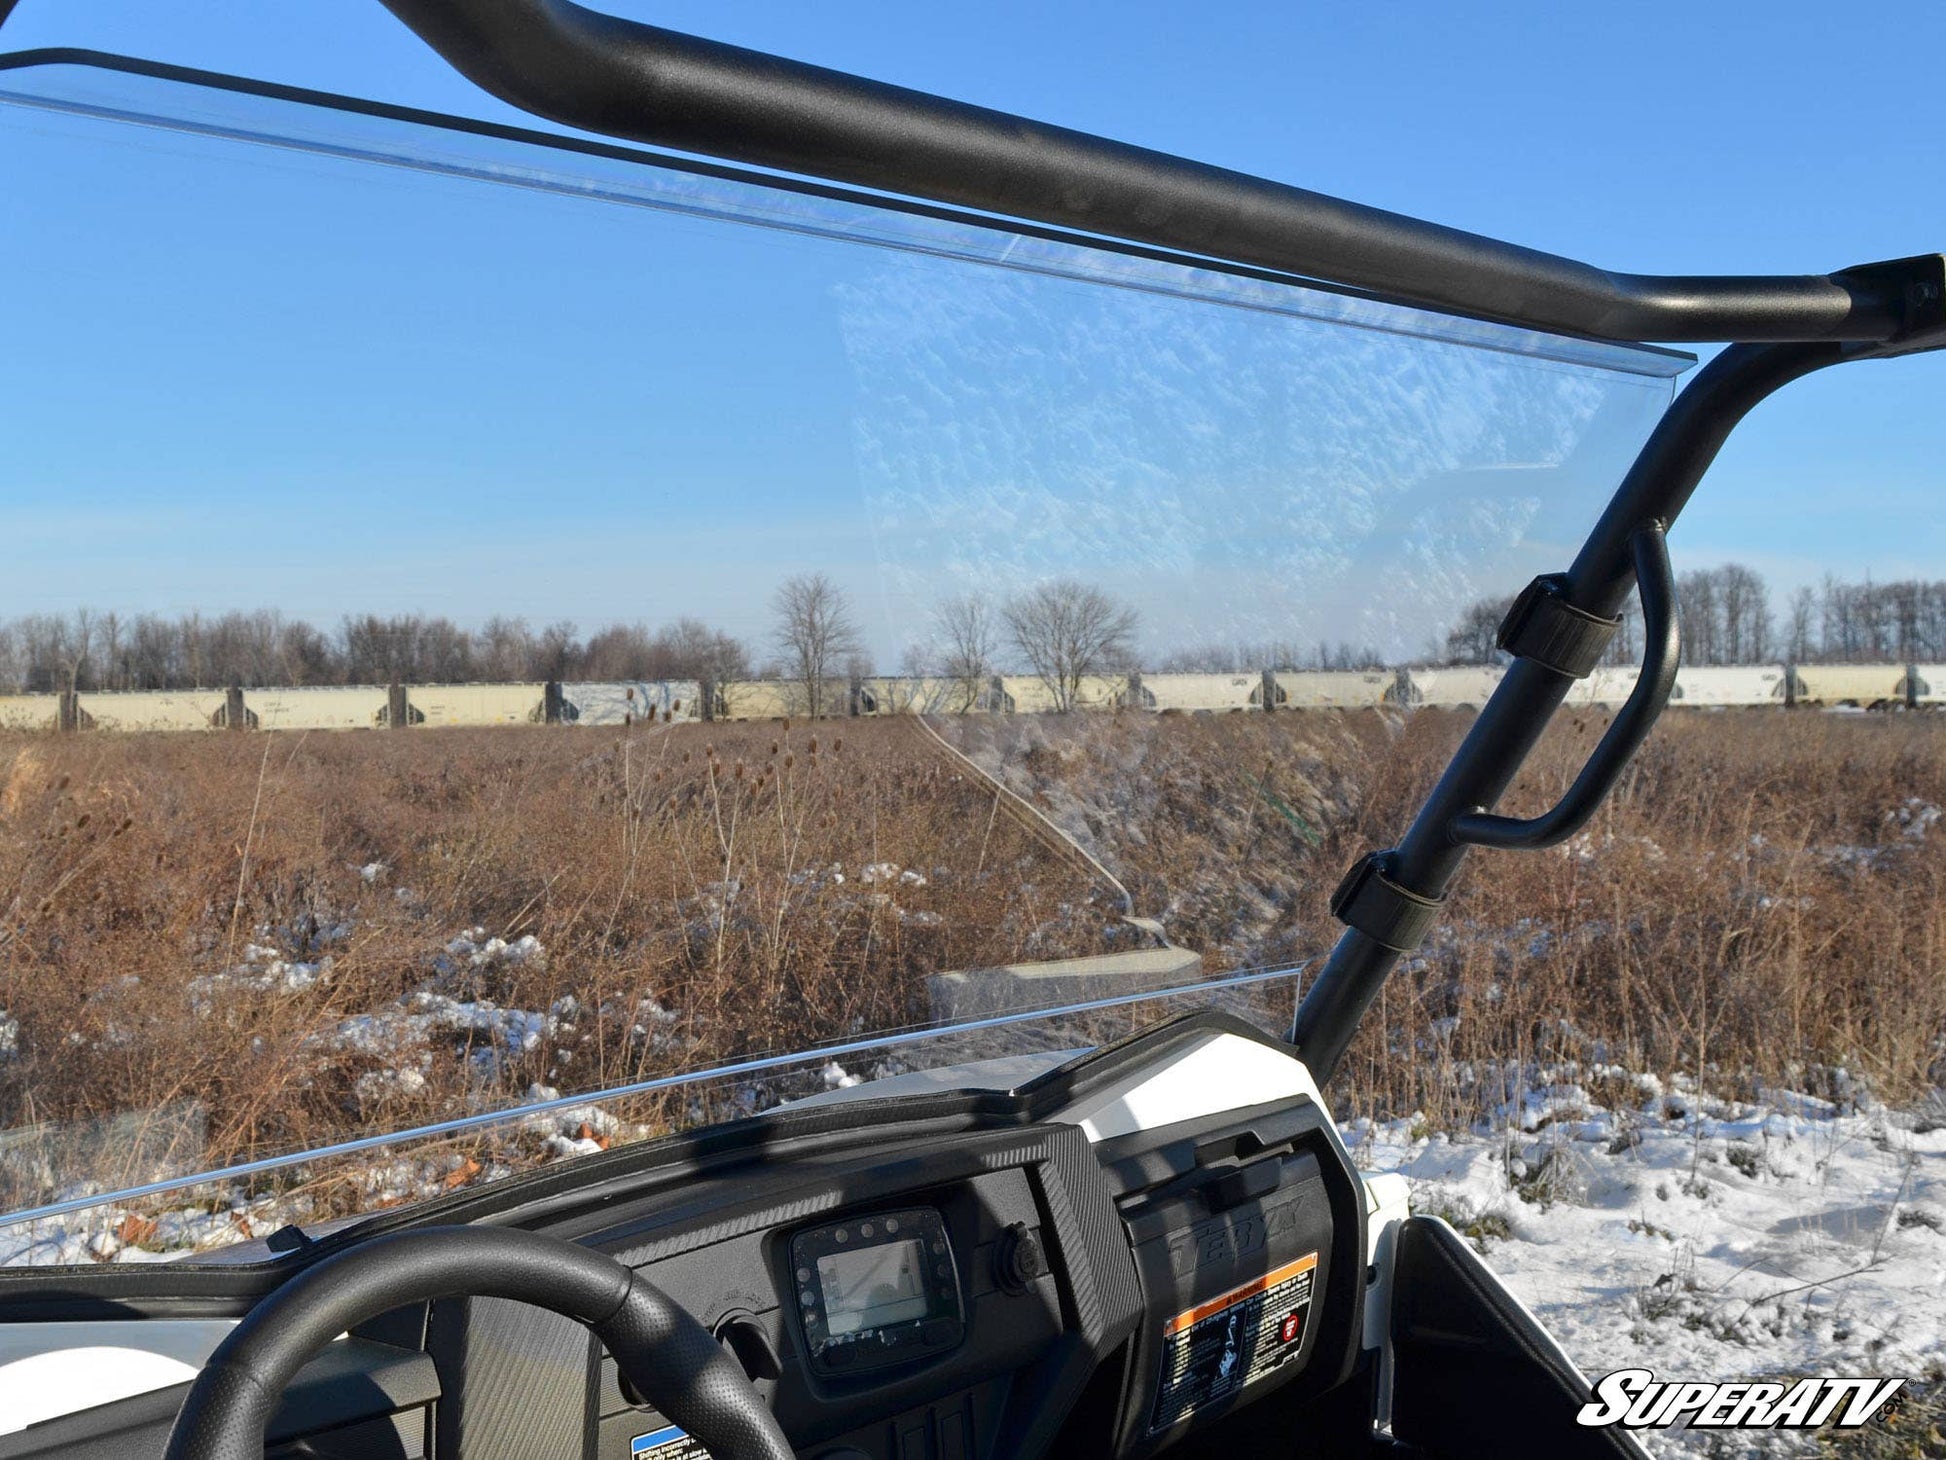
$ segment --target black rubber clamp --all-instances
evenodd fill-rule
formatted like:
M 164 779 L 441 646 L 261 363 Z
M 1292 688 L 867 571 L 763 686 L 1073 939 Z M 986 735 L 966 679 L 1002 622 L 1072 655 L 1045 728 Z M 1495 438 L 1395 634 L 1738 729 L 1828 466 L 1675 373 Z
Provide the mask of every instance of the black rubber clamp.
M 1411 953 L 1421 945 L 1444 907 L 1444 898 L 1428 898 L 1404 888 L 1389 878 L 1391 852 L 1380 851 L 1367 854 L 1352 865 L 1333 895 L 1329 910 L 1342 922 L 1390 950 Z
M 1564 576 L 1551 574 L 1534 578 L 1515 600 L 1497 634 L 1497 647 L 1515 657 L 1529 659 L 1575 679 L 1585 678 L 1599 664 L 1620 623 L 1620 618 L 1605 618 L 1574 607 L 1563 598 Z

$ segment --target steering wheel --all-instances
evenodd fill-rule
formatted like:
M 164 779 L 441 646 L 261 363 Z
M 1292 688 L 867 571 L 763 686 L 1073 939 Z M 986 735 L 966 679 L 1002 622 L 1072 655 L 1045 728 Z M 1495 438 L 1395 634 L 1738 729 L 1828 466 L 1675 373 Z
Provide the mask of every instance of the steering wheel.
M 164 1460 L 263 1460 L 267 1423 L 285 1386 L 311 1357 L 353 1326 L 402 1305 L 449 1296 L 499 1297 L 525 1302 L 583 1323 L 600 1338 L 637 1391 L 719 1460 L 794 1460 L 789 1443 L 741 1369 L 694 1317 L 629 1268 L 604 1254 L 554 1238 L 516 1229 L 448 1226 L 380 1236 L 325 1260 L 291 1278 L 256 1306 L 218 1347 L 192 1386 L 171 1432 Z

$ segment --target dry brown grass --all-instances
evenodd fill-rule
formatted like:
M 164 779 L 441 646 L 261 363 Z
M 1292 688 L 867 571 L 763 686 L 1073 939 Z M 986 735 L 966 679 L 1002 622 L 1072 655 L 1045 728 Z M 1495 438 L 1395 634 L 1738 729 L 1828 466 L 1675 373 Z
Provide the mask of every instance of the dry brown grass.
M 18 1050 L 0 1066 L 0 1126 L 80 1121 L 194 1100 L 208 1116 L 206 1161 L 220 1162 L 499 1104 L 534 1082 L 585 1090 L 925 1018 L 925 972 L 1097 950 L 1113 921 L 1090 877 L 1003 818 L 985 829 L 991 789 L 948 769 L 910 726 L 741 726 L 315 736 L 94 736 L 19 741 L 0 750 L 0 1003 L 18 1023 Z M 344 1023 L 426 988 L 453 1002 L 541 1012 L 575 1006 L 528 1049 L 480 1060 L 492 1038 L 477 1030 L 436 1029 L 420 1084 L 386 1089 L 358 1081 L 402 1054 L 348 1047 Z M 485 938 L 538 938 L 544 959 L 442 957 L 449 939 L 476 926 Z M 304 989 L 248 986 L 272 966 L 252 945 L 330 970 Z M 926 884 L 861 884 L 861 868 L 886 863 L 921 874 Z
M 1715 1092 L 1746 1097 L 1763 1084 L 1845 1097 L 1859 1078 L 1881 1099 L 1907 1100 L 1946 1077 L 1946 823 L 1924 829 L 1925 808 L 1946 807 L 1946 719 L 1930 715 L 1844 715 L 1751 711 L 1670 714 L 1582 838 L 1549 854 L 1477 853 L 1464 872 L 1444 928 L 1426 951 L 1390 981 L 1340 1080 L 1358 1107 L 1381 1113 L 1426 1110 L 1436 1124 L 1472 1118 L 1496 1096 L 1485 1071 L 1562 1063 L 1690 1075 Z M 1556 724 L 1508 804 L 1522 815 L 1541 810 L 1570 780 L 1603 722 L 1578 716 Z M 1420 772 L 1398 778 L 1400 793 L 1428 784 L 1447 746 L 1427 720 Z M 1409 815 L 1410 794 L 1367 800 L 1365 822 L 1394 829 Z
M 205 1124 L 203 1165 L 502 1104 L 535 1082 L 581 1091 L 927 1019 L 926 973 L 1102 950 L 1126 939 L 1115 896 L 1057 842 L 996 811 L 992 789 L 953 765 L 910 724 L 869 722 L 323 734 L 18 738 L 0 744 L 0 1004 L 18 1024 L 17 1048 L 0 1062 L 0 1128 L 194 1107 Z M 1555 854 L 1476 856 L 1434 945 L 1392 979 L 1338 1081 L 1342 1109 L 1465 1123 L 1492 1106 L 1497 1071 L 1563 1061 L 1695 1074 L 1724 1090 L 1833 1084 L 1841 1067 L 1897 1099 L 1936 1080 L 1946 1015 L 1946 824 L 1919 836 L 1897 819 L 1902 808 L 1946 804 L 1946 717 L 1749 713 L 1672 715 L 1583 840 Z M 1394 838 L 1465 727 L 1459 715 L 1110 716 L 954 722 L 947 733 L 1095 851 L 1209 971 L 1321 953 L 1335 934 L 1324 900 L 1352 855 Z M 347 1020 L 415 1009 L 414 996 L 558 1016 L 524 1047 L 435 1018 L 410 1047 L 361 1047 Z M 1513 803 L 1534 810 L 1570 778 L 1599 722 L 1568 719 L 1549 736 Z M 545 958 L 451 956 L 447 941 L 476 926 L 488 937 L 538 939 Z M 330 970 L 303 988 L 249 986 L 272 966 L 253 946 Z M 860 880 L 874 863 L 918 872 L 925 884 Z

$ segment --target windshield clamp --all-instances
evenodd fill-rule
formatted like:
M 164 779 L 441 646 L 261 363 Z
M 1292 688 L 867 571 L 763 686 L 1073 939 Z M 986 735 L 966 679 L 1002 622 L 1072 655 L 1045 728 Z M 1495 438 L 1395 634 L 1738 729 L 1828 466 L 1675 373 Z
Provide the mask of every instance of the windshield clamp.
M 1400 953 L 1413 952 L 1424 940 L 1444 906 L 1444 898 L 1427 898 L 1396 883 L 1388 876 L 1393 852 L 1375 850 L 1353 863 L 1331 898 L 1330 909 L 1334 917 L 1384 947 Z
M 1498 631 L 1496 646 L 1513 657 L 1529 659 L 1572 679 L 1586 678 L 1599 663 L 1622 620 L 1590 614 L 1565 600 L 1566 575 L 1552 574 L 1537 576 L 1517 597 Z

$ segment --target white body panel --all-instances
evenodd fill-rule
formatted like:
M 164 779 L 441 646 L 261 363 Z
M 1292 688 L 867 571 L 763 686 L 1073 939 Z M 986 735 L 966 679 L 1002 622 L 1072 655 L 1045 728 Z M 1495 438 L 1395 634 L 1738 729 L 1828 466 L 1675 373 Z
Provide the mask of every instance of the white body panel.
M 151 1319 L 0 1325 L 0 1435 L 15 1432 L 42 1421 L 190 1380 L 235 1325 L 232 1319 Z
M 1197 1040 L 1163 1066 L 1139 1071 L 1059 1112 L 1054 1118 L 1079 1125 L 1092 1142 L 1251 1106 L 1304 1096 L 1329 1114 L 1306 1065 L 1272 1047 L 1229 1034 L 1214 1033 Z

